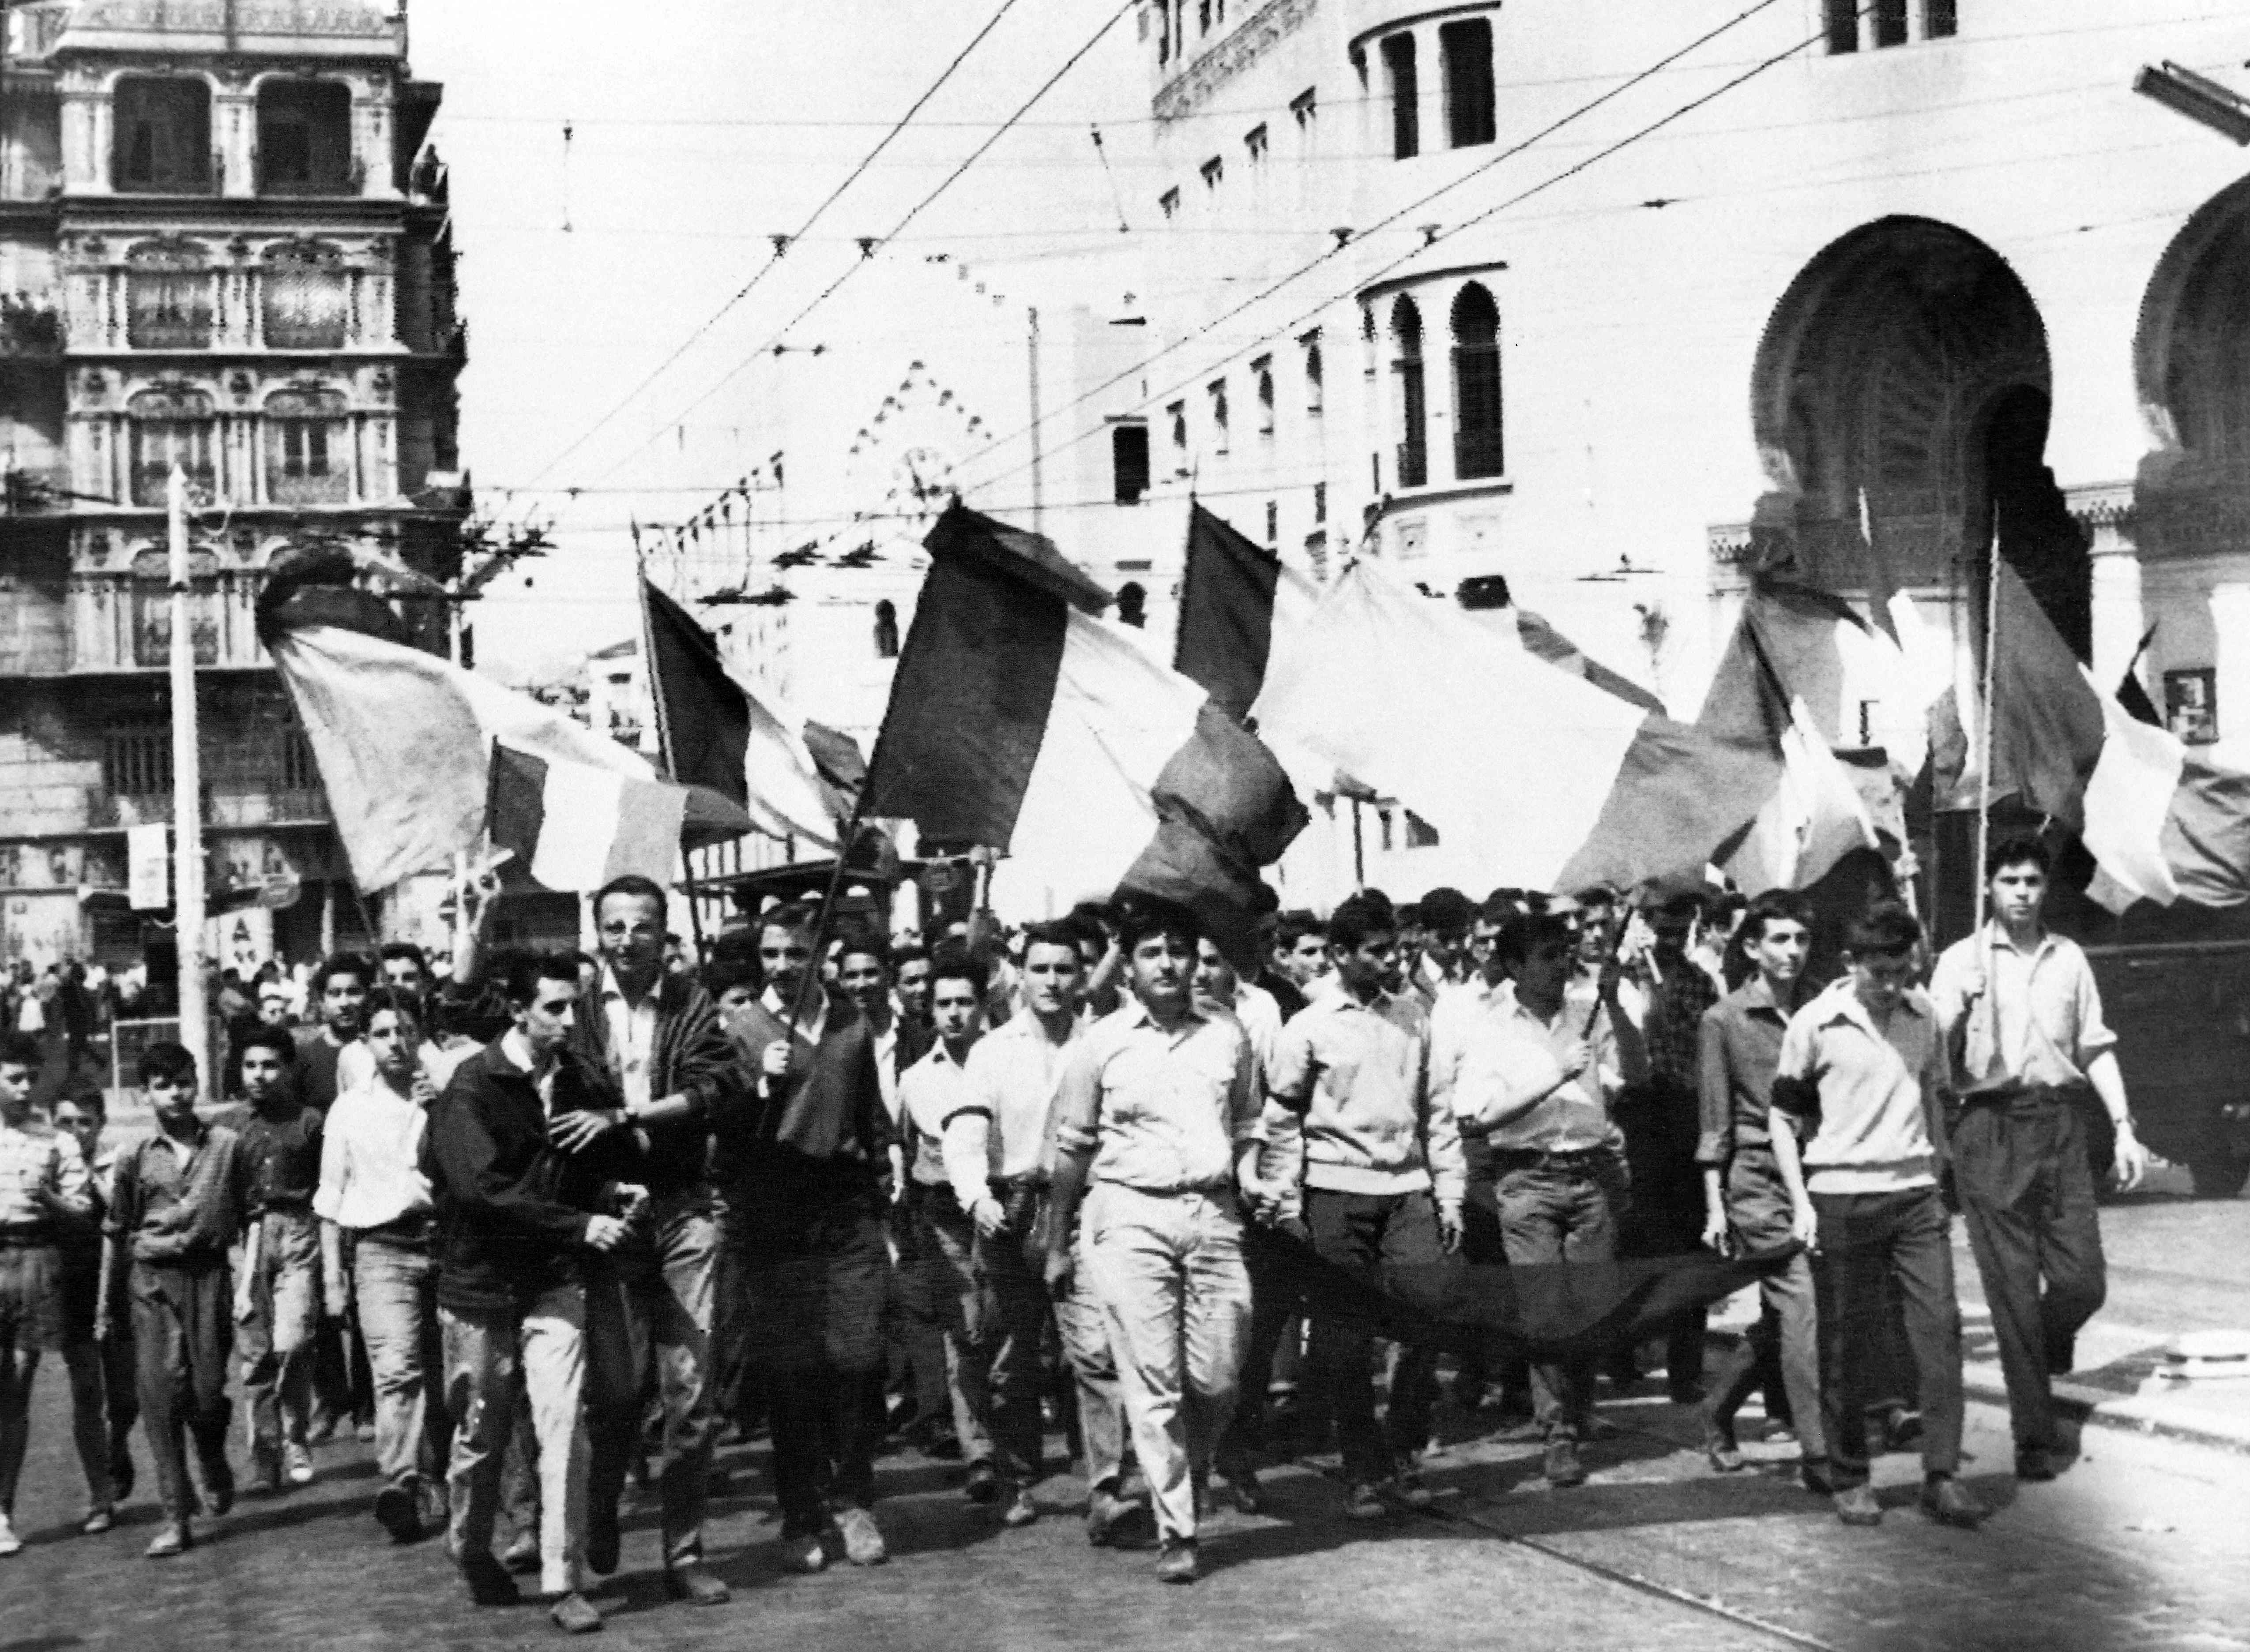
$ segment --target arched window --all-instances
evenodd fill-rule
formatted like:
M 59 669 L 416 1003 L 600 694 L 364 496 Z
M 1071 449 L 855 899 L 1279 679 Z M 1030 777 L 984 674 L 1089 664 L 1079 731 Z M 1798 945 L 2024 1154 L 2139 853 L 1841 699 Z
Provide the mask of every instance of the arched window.
M 1418 154 L 1418 87 L 1415 39 L 1411 33 L 1401 33 L 1384 39 L 1380 46 L 1390 99 L 1395 159 L 1411 158 Z
M 1423 328 L 1418 310 L 1410 297 L 1401 296 L 1394 303 L 1391 321 L 1399 437 L 1396 458 L 1397 480 L 1400 487 L 1420 487 L 1427 483 L 1426 403 L 1422 348 Z
M 268 348 L 336 351 L 347 344 L 349 316 L 349 278 L 337 249 L 316 241 L 289 241 L 269 248 L 265 255 L 260 296 L 262 337 Z
M 339 81 L 275 78 L 267 79 L 259 90 L 257 114 L 258 190 L 262 195 L 340 195 L 350 192 L 353 169 L 350 88 Z
M 873 640 L 877 657 L 884 659 L 894 659 L 899 656 L 901 643 L 895 605 L 887 598 L 875 603 L 874 613 Z
M 348 503 L 350 495 L 349 430 L 347 403 L 342 393 L 325 389 L 290 389 L 274 393 L 266 403 L 266 493 L 272 503 L 286 505 Z
M 113 187 L 121 193 L 197 194 L 209 192 L 213 186 L 210 86 L 200 77 L 183 76 L 128 76 L 117 80 L 113 95 L 114 130 Z
M 1503 426 L 1498 312 L 1491 295 L 1481 285 L 1471 283 L 1462 288 L 1452 309 L 1453 360 L 1455 416 L 1455 472 L 1460 479 L 1504 475 Z
M 210 492 L 217 490 L 215 421 L 211 397 L 197 389 L 178 389 L 144 391 L 132 398 L 128 410 L 132 422 L 130 479 L 132 502 L 140 506 L 166 506 L 169 478 L 175 464 L 183 470 L 190 485 Z
M 128 341 L 136 349 L 204 349 L 211 347 L 214 277 L 205 265 L 202 250 L 188 241 L 166 239 L 141 244 L 128 251 Z

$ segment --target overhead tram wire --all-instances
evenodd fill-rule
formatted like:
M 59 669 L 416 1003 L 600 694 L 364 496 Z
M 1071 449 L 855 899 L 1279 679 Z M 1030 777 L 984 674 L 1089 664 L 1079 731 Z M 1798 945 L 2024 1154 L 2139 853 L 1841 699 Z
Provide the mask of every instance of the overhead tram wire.
M 1445 230 L 1357 280 L 1342 292 L 1330 294 L 1310 309 L 1276 327 L 1260 329 L 1256 340 L 1204 365 L 1190 376 L 1137 399 L 1136 407 L 1151 407 L 1200 382 L 1217 365 L 1277 336 L 1285 335 L 1318 317 L 1356 289 L 1373 283 L 1419 259 L 1433 247 L 1580 174 L 1822 42 L 1826 37 L 1826 29 L 1759 61 L 1709 92 L 1688 101 L 1618 141 L 1596 151 L 1517 194 Z M 1154 354 L 1043 419 L 1053 419 L 1135 375 L 1150 363 L 1191 344 L 1335 255 L 1331 252 L 1307 265 L 1173 345 Z M 1064 440 L 1047 451 L 1047 458 L 1080 444 L 1091 435 L 1087 432 Z M 986 486 L 1020 474 L 1029 466 L 1021 464 L 984 479 Z M 1031 431 L 1028 424 L 1001 440 L 1011 441 Z M 1373 227 L 1378 230 L 1397 220 L 1401 212 Z M 1722 28 L 1732 27 L 1751 13 L 1746 12 Z M 1425 203 L 1404 210 L 1411 212 Z
M 1443 196 L 1479 177 L 1668 69 L 1671 65 L 1776 4 L 1780 0 L 1757 0 L 1743 10 L 1484 162 L 1467 172 L 1352 234 L 1355 240 L 1376 234 L 1419 212 Z M 1344 253 L 1348 243 L 1341 240 L 1185 337 L 1164 346 L 1044 416 L 1039 422 L 1045 424 L 1139 375 L 1157 361 L 1190 346 Z M 1035 426 L 1027 424 L 995 441 L 996 449 L 1031 433 Z
M 533 482 L 539 481 L 578 451 L 653 384 L 749 295 L 784 256 L 788 246 L 802 237 L 869 169 L 1021 0 L 1003 0 L 982 27 L 844 179 L 822 200 L 791 237 L 776 239 L 774 256 L 753 273 L 749 279 L 632 389 L 534 474 Z
M 1100 26 L 1023 104 L 942 181 L 904 214 L 888 232 L 868 244 L 877 248 L 902 232 L 996 146 L 1066 75 L 1080 64 L 1124 17 L 1136 9 L 1142 0 L 1125 0 Z M 704 406 L 755 361 L 779 344 L 872 260 L 865 256 L 848 264 L 844 271 L 776 333 L 730 368 L 717 382 L 593 479 L 602 483 L 634 459 L 663 432 Z

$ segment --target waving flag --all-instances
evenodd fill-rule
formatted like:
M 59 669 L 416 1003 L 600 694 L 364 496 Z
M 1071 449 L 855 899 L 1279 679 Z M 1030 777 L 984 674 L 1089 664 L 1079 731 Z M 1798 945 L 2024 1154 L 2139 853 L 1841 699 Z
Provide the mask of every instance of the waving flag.
M 1301 573 L 1288 568 L 1272 552 L 1251 540 L 1197 501 L 1191 506 L 1173 669 L 1206 688 L 1213 703 L 1239 720 L 1246 716 L 1261 687 L 1279 636 L 1303 620 L 1317 601 L 1318 590 Z
M 637 874 L 668 884 L 675 875 L 688 816 L 690 788 L 629 777 L 610 769 L 543 758 L 497 743 L 493 747 L 488 804 L 489 831 L 495 847 L 512 850 L 532 880 L 551 891 L 591 892 L 619 876 Z
M 1346 570 L 1271 664 L 1252 714 L 1263 735 L 1310 750 L 1435 827 L 1444 850 L 1485 883 L 1569 891 L 1602 883 L 1622 888 L 1701 872 L 1720 846 L 1743 830 L 1780 781 L 1782 759 L 1766 742 L 1718 738 L 1651 712 L 1494 636 L 1454 607 L 1402 588 L 1364 561 Z
M 1305 816 L 1273 754 L 1215 705 L 1201 685 L 1152 660 L 1136 642 L 1096 616 L 1109 598 L 1039 540 L 955 505 L 933 528 L 926 542 L 933 560 L 903 648 L 862 802 L 866 815 L 914 819 L 924 843 L 982 844 L 1007 851 L 992 880 L 995 905 L 1016 914 L 1057 913 L 1076 900 L 1138 890 L 1195 909 L 1232 952 L 1247 940 L 1253 919 L 1273 901 L 1258 872 L 1276 859 L 1303 824 Z

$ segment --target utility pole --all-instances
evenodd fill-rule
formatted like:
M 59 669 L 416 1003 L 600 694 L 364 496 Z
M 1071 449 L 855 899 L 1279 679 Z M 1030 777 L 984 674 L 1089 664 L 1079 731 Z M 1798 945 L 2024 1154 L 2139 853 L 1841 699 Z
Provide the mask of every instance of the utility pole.
M 180 1041 L 193 1057 L 202 1093 L 216 1095 L 211 1058 L 204 960 L 206 896 L 200 802 L 200 775 L 195 650 L 191 609 L 192 584 L 187 514 L 187 481 L 183 469 L 174 465 L 168 484 L 169 574 L 169 663 L 174 792 L 174 871 Z
M 1040 360 L 1040 331 L 1038 308 L 1028 308 L 1028 369 L 1031 508 L 1032 532 L 1043 533 L 1044 492 Z

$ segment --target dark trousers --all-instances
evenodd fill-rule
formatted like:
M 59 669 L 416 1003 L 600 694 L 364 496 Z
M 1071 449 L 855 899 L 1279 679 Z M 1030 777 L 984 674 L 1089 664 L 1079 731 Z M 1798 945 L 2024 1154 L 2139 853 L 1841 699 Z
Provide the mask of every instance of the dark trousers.
M 1386 1417 L 1382 1426 L 1376 1421 L 1370 1356 L 1376 1328 L 1365 1319 L 1317 1311 L 1311 1320 L 1311 1362 L 1334 1420 L 1347 1480 L 1372 1484 L 1386 1480 L 1426 1442 L 1436 1391 L 1436 1350 L 1402 1347 L 1393 1374 Z M 1435 1298 L 1442 1290 L 1439 1277 L 1449 1261 L 1439 1241 L 1433 1196 L 1427 1190 L 1399 1194 L 1370 1194 L 1308 1187 L 1304 1194 L 1304 1216 L 1318 1256 L 1348 1273 L 1406 1295 Z
M 1480 1139 L 1464 1139 L 1469 1169 L 1463 1213 L 1462 1261 L 1472 1266 L 1505 1266 L 1507 1253 L 1501 1222 L 1496 1180 L 1490 1153 Z M 1455 1399 L 1464 1406 L 1473 1407 L 1480 1401 L 1496 1365 L 1504 1408 L 1529 1411 L 1531 1380 L 1529 1362 L 1517 1354 L 1493 1355 L 1483 1348 L 1472 1348 L 1460 1359 Z
M 2067 1093 L 2049 1091 L 2007 1102 L 1974 1104 L 1966 1109 L 1952 1133 L 1956 1185 L 1997 1338 L 2016 1441 L 2020 1447 L 2056 1444 L 2051 1375 L 2072 1368 L 2075 1336 L 2106 1298 L 2106 1271 L 2082 1120 Z
M 1512 1269 L 1538 1268 L 1547 1271 L 1523 1286 L 1528 1303 L 1535 1306 L 1544 1292 L 1568 1293 L 1569 1279 L 1558 1263 L 1608 1263 L 1615 1259 L 1618 1216 L 1629 1201 L 1629 1185 L 1622 1162 L 1609 1156 L 1573 1169 L 1502 1159 L 1497 1186 L 1498 1205 L 1508 1263 Z M 1549 1438 L 1577 1438 L 1591 1421 L 1596 1357 L 1589 1353 L 1561 1362 L 1536 1362 L 1532 1367 L 1533 1394 L 1538 1419 Z
M 1285 1335 L 1299 1322 L 1302 1306 L 1295 1284 L 1296 1275 L 1283 1248 L 1287 1242 L 1253 1222 L 1245 1226 L 1241 1248 L 1252 1289 L 1252 1318 L 1242 1364 L 1237 1407 L 1217 1452 L 1223 1473 L 1229 1463 L 1239 1465 L 1264 1450 L 1267 1443 L 1266 1413 L 1268 1394 L 1274 1379 L 1277 1354 Z
M 658 1480 L 662 1502 L 664 1561 L 673 1567 L 701 1559 L 709 1476 L 719 1419 L 712 1350 L 718 1289 L 719 1220 L 708 1193 L 664 1195 L 652 1201 L 645 1227 L 615 1253 L 595 1259 L 587 1269 L 586 1397 L 590 1443 L 589 1510 L 592 1522 L 614 1524 L 632 1458 L 641 1443 L 645 1379 L 656 1382 L 661 1421 Z
M 881 1220 L 871 1199 L 811 1208 L 775 1204 L 729 1211 L 725 1221 L 728 1262 L 749 1333 L 748 1366 L 769 1405 L 776 1491 L 786 1537 L 811 1535 L 825 1526 L 829 1497 L 862 1509 L 874 1501 L 873 1457 L 878 1442 L 888 1260 Z
M 1806 1467 L 1825 1473 L 1826 1449 L 1820 1416 L 1819 1353 L 1815 1291 L 1809 1258 L 1800 1254 L 1760 1283 L 1761 1312 L 1739 1347 L 1725 1357 L 1712 1383 L 1708 1415 L 1720 1428 L 1729 1429 L 1741 1406 L 1762 1383 L 1766 1389 L 1768 1418 L 1795 1424 Z M 1770 1150 L 1752 1148 L 1739 1152 L 1725 1171 L 1724 1198 L 1731 1234 L 1739 1250 L 1751 1253 L 1781 1248 L 1791 1240 L 1791 1205 Z
M 191 1437 L 206 1481 L 224 1476 L 231 1406 L 225 1393 L 231 1345 L 232 1283 L 231 1270 L 224 1263 L 183 1268 L 135 1263 L 130 1274 L 131 1312 L 141 1410 L 155 1463 L 160 1497 L 168 1519 L 183 1520 L 197 1505 L 186 1464 L 186 1446 Z
M 1954 1284 L 1947 1213 L 1935 1186 L 1893 1192 L 1812 1194 L 1819 1221 L 1819 1247 L 1813 1264 L 1820 1343 L 1822 1415 L 1834 1483 L 1839 1489 L 1866 1483 L 1869 1472 L 1867 1418 L 1871 1378 L 1888 1334 L 1885 1281 L 1896 1281 L 1922 1409 L 1922 1460 L 1925 1473 L 1950 1475 L 1957 1471 L 1964 1417 L 1959 1311 Z

